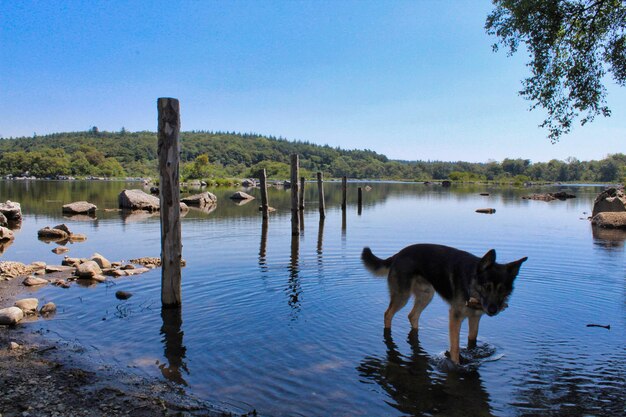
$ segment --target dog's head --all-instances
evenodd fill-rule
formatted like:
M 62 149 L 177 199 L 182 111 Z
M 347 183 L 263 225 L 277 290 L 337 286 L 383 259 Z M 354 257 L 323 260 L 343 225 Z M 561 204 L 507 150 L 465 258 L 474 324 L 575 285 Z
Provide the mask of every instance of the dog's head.
M 504 309 L 507 305 L 507 300 L 513 289 L 513 283 L 519 272 L 522 263 L 526 261 L 528 257 L 525 257 L 513 262 L 505 264 L 500 264 L 496 263 L 496 252 L 492 249 L 485 254 L 480 260 L 477 267 L 476 278 L 474 285 L 473 292 L 477 294 L 483 310 L 490 316 L 494 316 Z

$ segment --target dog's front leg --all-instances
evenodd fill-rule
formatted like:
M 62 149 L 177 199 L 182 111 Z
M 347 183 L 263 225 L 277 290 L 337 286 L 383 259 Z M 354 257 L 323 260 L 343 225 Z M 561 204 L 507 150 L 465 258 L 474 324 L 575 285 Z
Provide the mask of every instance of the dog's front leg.
M 460 348 L 460 333 L 461 325 L 463 320 L 463 316 L 457 311 L 452 308 L 449 311 L 449 330 L 450 348 L 449 352 L 450 354 L 450 358 L 454 363 L 459 364 L 460 362 L 459 352 Z
M 469 330 L 468 335 L 468 343 L 467 347 L 470 349 L 475 348 L 477 344 L 477 338 L 479 326 L 479 322 L 481 317 L 480 315 L 476 316 L 470 316 L 468 319 Z

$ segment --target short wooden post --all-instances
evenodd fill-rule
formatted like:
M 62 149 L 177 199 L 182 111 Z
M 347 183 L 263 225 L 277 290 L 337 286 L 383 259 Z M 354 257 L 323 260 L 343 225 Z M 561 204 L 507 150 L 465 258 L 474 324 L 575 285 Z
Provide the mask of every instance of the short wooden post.
M 179 307 L 181 303 L 181 268 L 182 252 L 180 210 L 179 170 L 179 147 L 180 115 L 179 100 L 171 98 L 159 98 L 157 103 L 158 111 L 158 153 L 160 177 L 160 206 L 161 240 L 162 286 L 161 298 L 163 307 Z
M 299 210 L 304 210 L 305 206 L 305 177 L 300 177 L 300 181 L 299 200 Z
M 319 199 L 319 209 L 320 217 L 321 219 L 325 218 L 325 203 L 324 199 L 323 180 L 323 176 L 321 172 L 317 172 L 318 193 Z
M 299 156 L 296 154 L 291 154 L 291 195 L 292 227 L 292 235 L 299 235 L 299 224 L 298 201 L 298 196 L 299 162 Z
M 348 177 L 344 176 L 342 178 L 342 199 L 341 208 L 344 212 L 346 210 L 347 196 L 347 178 Z
M 267 179 L 266 170 L 262 169 L 260 176 L 261 199 L 262 203 L 261 209 L 262 211 L 262 215 L 263 219 L 268 219 L 269 205 L 268 201 L 267 186 Z
M 360 187 L 358 187 L 358 215 L 361 215 L 362 211 L 362 188 Z

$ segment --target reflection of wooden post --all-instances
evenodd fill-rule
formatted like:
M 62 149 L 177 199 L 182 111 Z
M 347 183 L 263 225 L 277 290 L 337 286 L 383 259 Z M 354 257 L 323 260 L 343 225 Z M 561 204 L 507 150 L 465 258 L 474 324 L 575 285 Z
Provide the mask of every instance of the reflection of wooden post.
M 324 198 L 323 181 L 323 177 L 321 172 L 317 172 L 318 193 L 319 197 L 319 209 L 320 217 L 321 219 L 325 218 L 325 203 Z
M 317 245 L 317 249 L 318 259 L 321 259 L 323 244 L 324 227 L 325 219 L 320 217 L 319 222 L 318 234 Z
M 360 187 L 358 187 L 358 214 L 361 215 L 362 209 L 362 188 Z
M 259 254 L 259 264 L 261 268 L 266 267 L 266 263 L 267 241 L 268 227 L 269 223 L 268 218 L 263 218 L 262 223 L 261 238 Z
M 181 267 L 182 251 L 180 213 L 179 166 L 179 139 L 180 123 L 179 100 L 171 98 L 159 98 L 157 103 L 158 111 L 158 153 L 160 177 L 160 205 L 161 239 L 162 285 L 161 299 L 163 307 L 177 307 L 181 305 Z
M 292 221 L 292 235 L 299 235 L 299 224 L 298 201 L 298 195 L 299 163 L 299 158 L 297 154 L 291 154 L 291 199 Z
M 344 212 L 346 210 L 347 196 L 347 178 L 348 177 L 344 176 L 342 178 L 342 199 L 341 208 Z
M 305 179 L 304 177 L 300 177 L 300 181 L 299 200 L 299 208 L 300 210 L 304 210 L 305 199 L 304 195 L 305 191 Z
M 266 170 L 262 169 L 260 176 L 261 197 L 262 203 L 262 207 L 261 205 L 263 219 L 267 219 L 268 217 L 269 205 L 268 201 L 267 188 L 267 181 Z
M 187 385 L 185 380 L 181 371 L 182 370 L 188 373 L 187 367 L 184 361 L 186 354 L 186 349 L 183 343 L 183 339 L 184 333 L 181 328 L 182 324 L 182 314 L 180 306 L 179 308 L 162 308 L 161 314 L 162 320 L 161 335 L 163 336 L 162 340 L 164 344 L 164 355 L 167 360 L 167 364 L 163 363 L 158 366 L 165 378 L 178 384 Z
M 343 211 L 342 214 L 342 225 L 341 227 L 342 231 L 342 235 L 345 236 L 345 234 L 347 226 L 346 211 Z

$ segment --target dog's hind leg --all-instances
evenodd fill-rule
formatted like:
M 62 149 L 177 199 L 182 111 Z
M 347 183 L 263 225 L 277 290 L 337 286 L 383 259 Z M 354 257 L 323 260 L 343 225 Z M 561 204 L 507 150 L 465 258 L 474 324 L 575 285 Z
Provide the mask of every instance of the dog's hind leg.
M 408 316 L 412 330 L 418 330 L 419 323 L 419 319 L 423 310 L 426 308 L 433 298 L 435 292 L 433 287 L 430 283 L 424 282 L 416 282 L 413 284 L 412 291 L 415 297 L 414 306 Z
M 410 297 L 410 292 L 390 289 L 390 302 L 388 308 L 385 312 L 384 317 L 384 325 L 385 329 L 390 329 L 392 320 L 394 315 L 401 309 L 405 306 L 408 301 Z
M 481 316 L 477 315 L 478 316 L 470 316 L 468 319 L 469 332 L 468 333 L 468 343 L 467 345 L 468 349 L 476 348 L 477 342 L 477 338 L 479 326 L 479 323 Z

